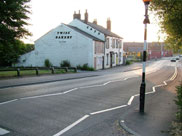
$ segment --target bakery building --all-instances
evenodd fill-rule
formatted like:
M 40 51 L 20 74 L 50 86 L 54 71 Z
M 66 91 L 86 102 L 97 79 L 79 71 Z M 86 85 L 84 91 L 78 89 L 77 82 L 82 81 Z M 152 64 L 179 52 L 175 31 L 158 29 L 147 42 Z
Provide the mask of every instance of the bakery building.
M 81 65 L 88 64 L 88 66 L 97 69 L 95 70 L 107 68 L 123 64 L 123 38 L 112 32 L 111 31 L 111 20 L 108 18 L 106 23 L 107 27 L 105 28 L 97 24 L 97 20 L 95 20 L 91 23 L 88 19 L 88 14 L 87 9 L 84 15 L 84 20 L 81 20 L 81 16 L 80 11 L 78 13 L 74 12 L 73 16 L 73 20 L 68 24 L 63 23 L 51 30 L 47 33 L 35 41 L 35 49 L 32 51 L 23 55 L 19 58 L 19 62 L 16 66 L 44 66 L 45 59 L 49 59 L 53 66 L 59 66 L 62 61 L 66 60 L 70 62 L 71 66 L 75 67 Z

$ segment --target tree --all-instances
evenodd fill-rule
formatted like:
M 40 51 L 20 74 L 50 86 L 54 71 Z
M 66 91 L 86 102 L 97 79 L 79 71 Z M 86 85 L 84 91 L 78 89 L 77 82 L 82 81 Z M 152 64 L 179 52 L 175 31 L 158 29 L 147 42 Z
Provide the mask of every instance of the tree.
M 173 48 L 175 50 L 173 51 L 178 51 L 182 46 L 182 0 L 152 0 L 150 10 L 155 12 L 155 13 L 159 19 L 160 22 L 159 23 L 161 27 L 162 32 L 164 32 L 167 36 L 165 41 L 168 45 L 169 48 Z
M 22 46 L 17 44 L 22 44 L 20 40 L 18 39 L 32 35 L 25 28 L 26 25 L 29 25 L 26 21 L 30 18 L 26 15 L 30 13 L 30 10 L 29 12 L 30 6 L 27 4 L 31 1 L 29 0 L 1 0 L 0 3 L 0 66 L 9 65 L 10 65 L 15 62 L 16 62 L 19 55 L 19 47 Z

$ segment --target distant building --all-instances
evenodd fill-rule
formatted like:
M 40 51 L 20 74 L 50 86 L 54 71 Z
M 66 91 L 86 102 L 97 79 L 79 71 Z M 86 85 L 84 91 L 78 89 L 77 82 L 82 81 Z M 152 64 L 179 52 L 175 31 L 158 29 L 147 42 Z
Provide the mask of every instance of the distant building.
M 96 70 L 105 68 L 109 68 L 113 66 L 119 65 L 123 63 L 123 38 L 111 32 L 111 21 L 108 17 L 107 22 L 107 29 L 97 24 L 97 20 L 94 20 L 93 23 L 88 21 L 88 14 L 86 10 L 84 17 L 84 20 L 81 20 L 81 15 L 79 10 L 79 13 L 74 12 L 73 17 L 73 21 L 68 24 L 63 24 L 63 23 L 54 29 L 53 29 L 35 41 L 35 50 L 26 54 L 21 56 L 19 60 L 18 66 L 44 66 L 44 62 L 47 58 L 54 66 L 60 66 L 61 61 L 68 60 L 72 66 L 76 66 L 81 65 L 88 64 L 88 66 L 96 69 Z
M 154 42 L 149 42 L 147 46 L 147 56 L 148 60 L 153 59 L 164 57 L 169 57 L 173 55 L 173 51 L 171 50 L 169 50 L 165 48 L 165 44 L 164 43 Z M 140 56 L 143 52 L 143 47 L 144 43 L 140 42 L 125 42 L 123 46 L 124 52 L 126 52 L 127 55 L 138 55 L 138 57 L 140 53 Z

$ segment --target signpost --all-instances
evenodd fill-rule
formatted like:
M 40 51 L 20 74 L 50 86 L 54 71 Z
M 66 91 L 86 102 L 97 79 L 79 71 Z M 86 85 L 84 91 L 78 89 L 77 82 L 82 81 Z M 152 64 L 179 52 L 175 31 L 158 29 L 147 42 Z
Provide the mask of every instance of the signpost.
M 145 18 L 143 22 L 145 27 L 144 28 L 144 41 L 143 56 L 143 62 L 142 77 L 142 82 L 140 88 L 140 108 L 139 106 L 140 113 L 144 113 L 145 99 L 145 87 L 146 89 L 145 77 L 146 61 L 146 57 L 147 41 L 147 24 L 151 24 L 150 23 L 148 16 L 148 7 L 150 3 L 151 0 L 143 0 L 145 7 Z

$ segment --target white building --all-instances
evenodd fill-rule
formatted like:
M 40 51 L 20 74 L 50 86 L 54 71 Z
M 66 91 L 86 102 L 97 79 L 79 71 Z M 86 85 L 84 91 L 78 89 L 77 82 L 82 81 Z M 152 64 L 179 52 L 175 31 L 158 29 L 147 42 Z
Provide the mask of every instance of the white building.
M 81 65 L 88 64 L 88 66 L 96 69 L 96 70 L 110 67 L 122 64 L 123 62 L 123 38 L 111 32 L 111 22 L 109 18 L 107 21 L 107 29 L 97 24 L 96 20 L 92 23 L 88 22 L 88 14 L 86 10 L 85 15 L 85 19 L 81 21 L 81 16 L 80 11 L 78 14 L 74 13 L 73 17 L 73 21 L 67 25 L 68 24 L 62 24 L 47 33 L 37 40 L 35 42 L 35 49 L 28 53 L 23 55 L 19 58 L 19 62 L 16 66 L 44 66 L 45 59 L 47 59 L 55 66 L 60 66 L 61 61 L 67 60 L 72 64 L 70 65 L 75 67 Z

